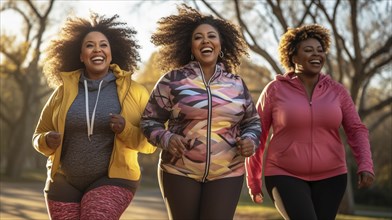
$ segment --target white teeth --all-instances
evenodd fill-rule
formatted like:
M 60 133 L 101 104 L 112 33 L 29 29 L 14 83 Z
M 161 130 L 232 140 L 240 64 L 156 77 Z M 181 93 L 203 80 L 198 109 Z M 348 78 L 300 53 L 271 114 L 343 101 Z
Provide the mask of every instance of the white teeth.
M 322 62 L 319 60 L 311 60 L 310 63 L 315 64 L 320 64 Z
M 102 57 L 94 57 L 90 60 L 95 61 L 102 61 L 105 59 Z
M 203 48 L 201 51 L 202 53 L 207 52 L 212 52 L 212 48 Z

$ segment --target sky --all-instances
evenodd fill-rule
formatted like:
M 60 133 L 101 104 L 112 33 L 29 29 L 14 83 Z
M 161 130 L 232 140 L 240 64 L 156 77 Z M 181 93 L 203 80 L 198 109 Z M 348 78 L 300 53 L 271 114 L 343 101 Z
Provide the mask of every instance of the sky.
M 156 23 L 160 18 L 177 12 L 176 6 L 184 1 L 164 1 L 128 0 L 57 0 L 54 4 L 54 11 L 51 12 L 51 26 L 47 31 L 45 40 L 55 37 L 65 21 L 68 14 L 84 17 L 88 17 L 90 11 L 93 11 L 111 18 L 115 14 L 119 14 L 119 20 L 127 23 L 130 27 L 134 28 L 137 32 L 136 38 L 139 44 L 142 48 L 139 51 L 142 61 L 142 62 L 146 62 L 150 56 L 156 49 L 154 45 L 150 41 L 151 34 L 155 31 Z M 16 15 L 10 11 L 0 13 L 1 31 L 11 32 L 20 36 L 20 29 L 22 21 L 19 15 Z M 34 0 L 44 4 L 48 0 Z
M 151 54 L 158 49 L 150 42 L 151 36 L 157 26 L 157 22 L 160 18 L 168 16 L 177 12 L 177 5 L 183 3 L 192 1 L 172 0 L 85 0 L 56 0 L 53 7 L 53 11 L 51 12 L 49 22 L 50 22 L 49 29 L 45 31 L 44 41 L 42 45 L 41 52 L 45 49 L 50 40 L 55 37 L 60 30 L 66 20 L 67 16 L 72 15 L 84 17 L 88 18 L 90 11 L 96 12 L 107 17 L 111 17 L 115 14 L 119 14 L 119 20 L 125 22 L 137 31 L 136 39 L 141 47 L 139 51 L 142 63 L 138 66 L 142 68 L 149 59 Z M 21 31 L 22 19 L 20 15 L 15 15 L 15 12 L 9 10 L 0 13 L 0 23 L 1 31 L 10 35 L 10 32 L 22 38 Z M 204 8 L 202 2 L 197 5 L 202 8 L 202 13 L 210 14 L 211 13 L 208 9 Z M 32 0 L 37 5 L 39 4 L 44 5 L 50 0 Z M 208 3 L 218 5 L 226 2 L 221 0 L 213 0 Z M 251 58 L 257 62 L 264 63 L 266 62 L 256 56 L 253 57 L 251 52 Z M 190 7 L 195 7 L 194 3 L 189 3 Z M 0 0 L 0 4 L 4 4 L 5 0 Z M 0 61 L 2 55 L 0 53 Z M 23 1 L 21 0 L 13 0 L 16 1 Z
M 150 41 L 151 34 L 155 31 L 157 21 L 162 17 L 167 16 L 173 13 L 176 13 L 176 4 L 183 2 L 181 1 L 163 1 L 163 3 L 159 3 L 150 1 L 141 1 L 144 3 L 140 6 L 138 5 L 142 2 L 139 0 L 103 1 L 81 0 L 83 1 L 73 1 L 75 5 L 75 15 L 78 15 L 86 17 L 89 15 L 89 11 L 91 10 L 100 14 L 104 14 L 108 17 L 118 13 L 120 21 L 125 21 L 130 26 L 134 28 L 137 32 L 136 37 L 142 47 L 139 51 L 142 61 L 143 62 L 147 61 L 152 53 L 156 48 Z M 141 8 L 136 8 L 138 6 Z

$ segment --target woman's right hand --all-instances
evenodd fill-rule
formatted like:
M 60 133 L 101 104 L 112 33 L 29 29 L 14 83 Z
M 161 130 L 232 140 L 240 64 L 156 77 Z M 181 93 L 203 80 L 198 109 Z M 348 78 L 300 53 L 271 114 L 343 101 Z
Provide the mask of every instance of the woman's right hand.
M 250 195 L 253 202 L 259 204 L 263 203 L 263 196 L 260 192 L 259 194 L 252 195 L 252 194 Z
M 169 142 L 168 151 L 174 156 L 178 158 L 179 158 L 183 155 L 186 150 L 186 145 L 187 147 L 188 143 L 187 139 L 180 135 L 175 134 L 170 137 Z
M 54 131 L 50 131 L 45 137 L 46 142 L 49 147 L 50 148 L 54 150 L 58 148 L 56 147 L 59 147 L 61 143 L 61 134 L 59 133 Z

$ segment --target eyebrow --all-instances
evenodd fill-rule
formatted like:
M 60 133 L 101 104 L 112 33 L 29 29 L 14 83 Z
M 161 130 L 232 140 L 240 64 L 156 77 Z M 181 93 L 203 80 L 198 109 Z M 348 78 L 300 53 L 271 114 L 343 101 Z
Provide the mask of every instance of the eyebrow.
M 304 46 L 304 48 L 313 48 L 313 46 Z M 318 46 L 316 47 L 318 48 L 324 48 L 320 45 Z
M 84 43 L 95 43 L 95 41 L 91 40 L 89 40 Z M 106 42 L 108 43 L 110 41 L 106 40 L 100 40 L 99 43 Z
M 217 32 L 215 31 L 211 31 L 207 32 L 207 34 L 211 34 L 212 33 L 217 34 Z M 195 35 L 199 34 L 202 35 L 202 33 L 198 32 L 193 35 Z

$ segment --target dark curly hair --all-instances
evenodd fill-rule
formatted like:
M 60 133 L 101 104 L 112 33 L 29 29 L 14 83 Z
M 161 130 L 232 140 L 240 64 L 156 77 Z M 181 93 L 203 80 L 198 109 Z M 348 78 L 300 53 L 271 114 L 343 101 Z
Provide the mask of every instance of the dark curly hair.
M 169 70 L 174 68 L 178 68 L 185 65 L 191 61 L 191 53 L 192 33 L 200 24 L 208 24 L 216 28 L 220 35 L 222 51 L 224 55 L 223 59 L 218 56 L 218 62 L 222 62 L 228 72 L 234 71 L 240 64 L 240 60 L 243 55 L 248 55 L 247 46 L 240 31 L 238 30 L 236 26 L 224 20 L 215 18 L 210 15 L 203 15 L 196 10 L 190 7 L 185 4 L 177 5 L 178 15 L 173 15 L 161 18 L 158 22 L 158 27 L 151 37 L 151 42 L 157 46 L 161 46 L 159 56 L 160 57 L 159 61 L 163 70 Z
M 287 32 L 283 34 L 280 41 L 278 50 L 279 52 L 279 57 L 281 65 L 288 71 L 292 71 L 295 65 L 292 61 L 292 57 L 296 54 L 299 46 L 299 43 L 310 38 L 313 38 L 319 41 L 324 51 L 326 54 L 329 50 L 331 42 L 329 30 L 320 25 L 316 24 L 311 24 L 295 28 L 288 28 Z
M 100 16 L 96 13 L 92 12 L 90 14 L 90 19 L 75 17 L 68 17 L 64 26 L 59 34 L 57 39 L 52 40 L 47 50 L 47 54 L 44 65 L 44 73 L 48 81 L 48 84 L 53 87 L 61 84 L 61 79 L 59 73 L 77 70 L 85 67 L 83 63 L 80 60 L 80 55 L 83 38 L 89 33 L 95 31 L 102 33 L 106 36 L 110 44 L 112 56 L 112 63 L 118 64 L 121 69 L 132 72 L 133 73 L 137 67 L 137 62 L 140 62 L 140 57 L 138 51 L 137 51 L 140 47 L 134 37 L 137 33 L 133 28 L 127 27 L 125 22 L 120 22 L 116 20 L 120 17 L 117 14 L 109 18 L 104 16 Z

